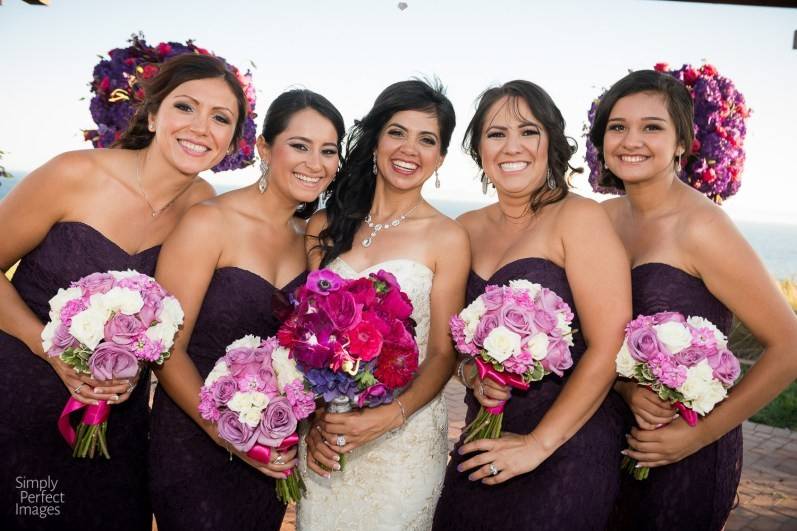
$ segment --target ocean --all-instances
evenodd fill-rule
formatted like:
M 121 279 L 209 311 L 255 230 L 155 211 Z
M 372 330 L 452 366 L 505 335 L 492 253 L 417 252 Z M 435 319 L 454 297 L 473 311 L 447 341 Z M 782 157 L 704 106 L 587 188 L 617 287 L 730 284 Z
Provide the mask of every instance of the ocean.
M 797 279 L 797 224 L 771 223 L 742 220 L 735 220 L 737 226 L 747 240 L 762 259 L 766 267 L 774 277 L 779 279 L 790 278 Z M 464 212 L 481 207 L 480 203 L 464 201 L 432 199 L 431 203 L 442 212 L 451 217 L 455 217 Z M 20 178 L 16 177 L 9 179 L 0 179 L 0 201 Z M 218 193 L 223 193 L 232 187 L 216 186 Z M 21 175 L 25 172 L 12 172 L 16 175 Z

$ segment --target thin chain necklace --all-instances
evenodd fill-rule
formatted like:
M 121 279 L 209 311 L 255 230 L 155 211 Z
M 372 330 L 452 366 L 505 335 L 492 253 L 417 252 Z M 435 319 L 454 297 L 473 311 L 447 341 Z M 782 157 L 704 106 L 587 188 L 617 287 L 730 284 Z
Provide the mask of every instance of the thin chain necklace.
M 372 220 L 372 215 L 370 212 L 364 220 L 366 224 L 371 231 L 370 235 L 361 242 L 362 246 L 367 248 L 371 245 L 374 239 L 380 231 L 388 229 L 392 227 L 398 227 L 405 218 L 411 214 L 421 203 L 420 201 L 403 214 L 389 223 L 379 224 L 375 224 Z
M 169 201 L 165 205 L 158 209 L 155 209 L 152 205 L 143 187 L 140 175 L 140 167 L 142 164 L 142 160 L 143 154 L 138 157 L 136 168 L 136 172 L 135 174 L 140 193 L 151 212 L 151 217 L 155 218 L 174 203 L 191 185 L 194 181 L 191 181 L 184 187 Z

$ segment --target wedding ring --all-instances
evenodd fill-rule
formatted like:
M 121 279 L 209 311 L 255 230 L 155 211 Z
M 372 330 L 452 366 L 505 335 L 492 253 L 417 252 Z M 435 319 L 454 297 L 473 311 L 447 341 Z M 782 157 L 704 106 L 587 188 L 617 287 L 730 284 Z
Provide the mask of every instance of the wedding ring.
M 80 394 L 80 390 L 85 384 L 86 383 L 82 383 L 78 385 L 73 391 L 74 394 Z
M 484 397 L 485 396 L 485 392 L 484 387 L 480 382 L 479 386 L 479 390 L 480 394 Z
M 132 392 L 135 386 L 131 383 L 133 382 L 129 382 L 128 385 L 128 387 L 126 393 L 128 393 L 128 394 Z
M 340 434 L 338 434 L 336 440 L 336 444 L 337 446 L 343 448 L 346 444 L 346 440 L 344 435 Z
M 284 458 L 282 454 L 281 453 L 277 453 L 274 463 L 278 465 L 283 465 L 284 463 Z
M 118 394 L 114 394 L 110 396 L 111 400 L 115 402 L 120 400 L 118 399 L 120 398 Z
M 491 476 L 495 476 L 499 474 L 499 470 L 497 468 L 494 463 L 490 463 L 489 466 L 489 471 Z

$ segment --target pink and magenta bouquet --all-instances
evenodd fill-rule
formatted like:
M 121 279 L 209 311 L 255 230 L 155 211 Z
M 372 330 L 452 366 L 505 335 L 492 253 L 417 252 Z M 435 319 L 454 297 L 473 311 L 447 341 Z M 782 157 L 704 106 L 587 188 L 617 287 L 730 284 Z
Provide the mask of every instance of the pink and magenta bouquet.
M 391 402 L 401 389 L 410 383 L 418 366 L 418 348 L 414 338 L 414 323 L 410 317 L 413 307 L 407 295 L 403 292 L 392 274 L 383 270 L 364 278 L 344 279 L 327 268 L 310 273 L 304 286 L 297 288 L 293 310 L 284 321 L 277 336 L 281 345 L 288 348 L 299 369 L 304 375 L 310 388 L 328 404 L 333 402 L 354 407 L 374 407 Z
M 641 315 L 627 325 L 625 340 L 616 358 L 617 374 L 649 388 L 663 400 L 673 404 L 679 411 L 681 417 L 691 426 L 695 426 L 699 415 L 706 415 L 723 399 L 740 374 L 740 363 L 728 349 L 726 336 L 712 323 L 703 317 L 688 317 L 676 312 L 661 312 L 650 316 Z M 625 456 L 622 466 L 640 480 L 648 477 L 649 469 L 645 467 L 636 468 L 636 461 Z
M 298 444 L 297 423 L 315 411 L 314 394 L 305 390 L 303 377 L 286 349 L 280 346 L 274 337 L 263 340 L 256 336 L 248 335 L 228 345 L 224 356 L 219 359 L 207 377 L 200 393 L 199 411 L 203 418 L 216 424 L 220 437 L 252 459 L 268 464 L 272 449 L 284 451 Z M 284 479 L 277 480 L 277 497 L 284 503 L 297 502 L 306 488 L 297 470 L 289 470 Z
M 50 320 L 44 328 L 41 335 L 44 351 L 51 357 L 59 356 L 62 361 L 80 373 L 90 374 L 95 380 L 129 379 L 137 376 L 142 362 L 161 364 L 167 359 L 176 334 L 183 320 L 183 311 L 178 301 L 170 295 L 152 278 L 132 270 L 90 274 L 72 283 L 68 289 L 60 289 L 50 301 Z M 111 411 L 106 401 L 87 406 L 71 396 L 58 420 L 58 427 L 63 437 L 74 449 L 73 455 L 77 457 L 93 457 L 98 450 L 105 458 L 110 458 L 106 442 L 107 420 Z M 84 408 L 86 409 L 76 434 L 69 420 L 69 414 Z
M 480 379 L 489 378 L 501 384 L 525 391 L 531 382 L 538 381 L 552 372 L 560 376 L 573 365 L 570 348 L 573 344 L 571 324 L 574 316 L 569 306 L 553 291 L 526 280 L 513 280 L 506 286 L 487 285 L 486 291 L 450 320 L 450 328 L 458 352 L 474 357 Z M 504 403 L 491 408 L 481 408 L 475 420 L 465 428 L 466 441 L 500 438 Z

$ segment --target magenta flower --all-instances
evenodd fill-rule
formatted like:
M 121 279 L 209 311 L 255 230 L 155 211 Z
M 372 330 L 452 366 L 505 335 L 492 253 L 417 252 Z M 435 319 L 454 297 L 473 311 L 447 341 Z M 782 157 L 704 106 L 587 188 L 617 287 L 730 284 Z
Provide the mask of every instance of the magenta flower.
M 313 292 L 322 295 L 326 295 L 331 292 L 339 290 L 343 284 L 343 279 L 331 270 L 327 269 L 320 269 L 310 273 L 307 278 L 306 287 Z
M 350 330 L 359 324 L 361 320 L 361 310 L 362 306 L 357 304 L 353 295 L 345 291 L 335 291 L 330 293 L 325 297 L 321 298 L 318 302 L 319 309 L 325 312 L 333 327 L 340 330 Z

